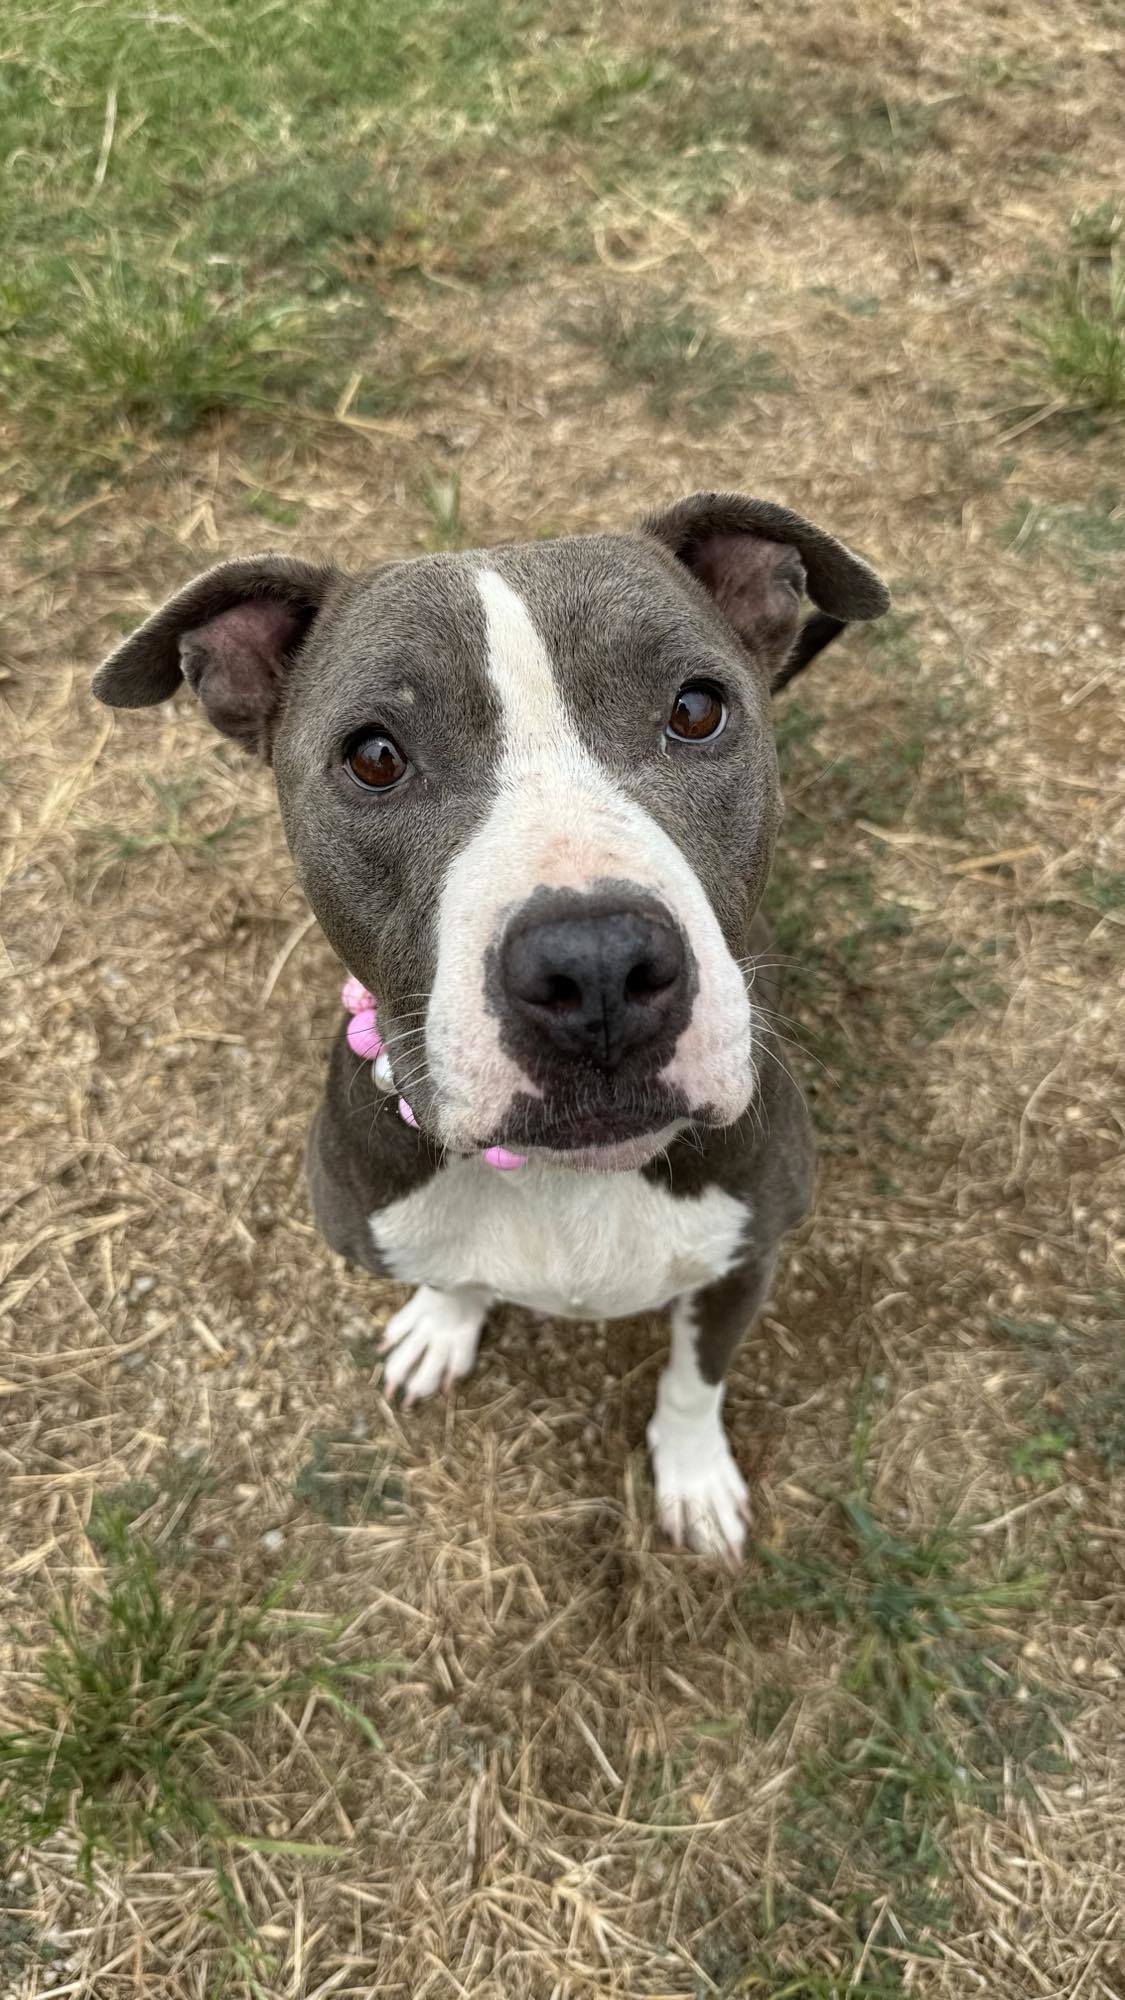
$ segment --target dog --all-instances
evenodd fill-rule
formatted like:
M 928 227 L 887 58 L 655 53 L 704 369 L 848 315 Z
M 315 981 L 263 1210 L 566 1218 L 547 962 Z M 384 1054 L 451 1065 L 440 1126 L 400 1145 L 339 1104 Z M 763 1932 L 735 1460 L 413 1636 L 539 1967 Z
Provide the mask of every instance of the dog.
M 698 493 L 646 518 L 637 530 L 390 561 L 361 575 L 275 553 L 220 563 L 183 588 L 114 651 L 94 676 L 94 694 L 115 708 L 162 703 L 186 680 L 214 727 L 272 764 L 294 866 L 317 920 L 379 1019 L 364 1056 L 343 1020 L 306 1151 L 312 1206 L 326 1242 L 352 1264 L 417 1288 L 385 1328 L 385 1389 L 411 1403 L 467 1376 L 494 1300 L 585 1321 L 667 1310 L 672 1335 L 648 1430 L 658 1521 L 676 1543 L 736 1560 L 743 1547 L 749 1496 L 721 1425 L 724 1372 L 767 1297 L 783 1236 L 811 1206 L 815 1147 L 803 1098 L 769 1044 L 769 934 L 759 912 L 782 813 L 770 697 L 850 623 L 884 613 L 888 589 L 863 558 L 786 507 L 736 494 Z M 818 608 L 800 624 L 804 595 Z

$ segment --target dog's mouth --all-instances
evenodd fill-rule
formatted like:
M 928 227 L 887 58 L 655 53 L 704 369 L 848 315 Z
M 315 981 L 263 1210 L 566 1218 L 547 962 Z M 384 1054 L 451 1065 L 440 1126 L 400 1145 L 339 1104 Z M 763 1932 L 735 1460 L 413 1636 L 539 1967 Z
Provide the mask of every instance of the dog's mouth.
M 641 1164 L 660 1153 L 689 1118 L 688 1108 L 678 1092 L 658 1088 L 624 1104 L 567 1104 L 524 1096 L 516 1097 L 506 1116 L 500 1144 L 523 1152 L 549 1156 L 575 1168 L 611 1170 Z

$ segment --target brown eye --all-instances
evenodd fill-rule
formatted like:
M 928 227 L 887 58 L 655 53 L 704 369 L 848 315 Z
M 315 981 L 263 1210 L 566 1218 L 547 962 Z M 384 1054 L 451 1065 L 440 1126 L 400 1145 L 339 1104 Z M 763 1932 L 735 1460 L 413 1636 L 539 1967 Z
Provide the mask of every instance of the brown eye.
M 697 742 L 715 737 L 722 731 L 727 719 L 727 710 L 720 694 L 713 685 L 702 681 L 688 683 L 679 691 L 664 732 L 675 739 Z
M 367 789 L 386 790 L 398 783 L 408 770 L 407 762 L 397 745 L 390 737 L 380 733 L 372 733 L 354 741 L 345 754 L 345 766 L 356 784 Z

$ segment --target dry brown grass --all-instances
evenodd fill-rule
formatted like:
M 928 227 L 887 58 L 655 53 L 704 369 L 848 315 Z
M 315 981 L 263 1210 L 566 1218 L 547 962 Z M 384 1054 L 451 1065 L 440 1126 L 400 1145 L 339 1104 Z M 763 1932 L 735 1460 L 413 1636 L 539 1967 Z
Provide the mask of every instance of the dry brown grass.
M 586 264 L 555 264 L 481 306 L 467 281 L 410 288 L 397 306 L 402 352 L 460 352 L 457 380 L 434 378 L 418 412 L 378 428 L 243 429 L 231 418 L 67 511 L 17 512 L 5 587 L 11 638 L 3 701 L 0 1256 L 0 1725 L 13 1721 L 60 1594 L 88 1606 L 100 1566 L 86 1531 L 94 1499 L 196 1450 L 216 1479 L 189 1519 L 185 1588 L 250 1603 L 290 1558 L 303 1564 L 296 1609 L 345 1618 L 364 1651 L 407 1662 L 379 1696 L 380 1759 L 314 1703 L 239 1747 L 226 1806 L 249 1833 L 343 1844 L 346 1861 L 304 1865 L 254 1852 L 233 1864 L 272 1968 L 256 1975 L 268 1995 L 640 2000 L 740 1992 L 815 2000 L 850 1990 L 1015 2000 L 1118 2000 L 1125 1991 L 1125 1796 L 1120 1727 L 1125 1579 L 1122 1478 L 1082 1417 L 1121 1377 L 1125 917 L 1094 889 L 1125 869 L 1121 562 L 1076 566 L 1061 542 L 1030 558 L 1018 527 L 1029 506 L 1081 509 L 1120 479 L 1121 431 L 1069 431 L 1018 387 L 1012 281 L 1078 210 L 1111 196 L 1121 58 L 1112 15 L 1090 0 L 992 10 L 866 5 L 753 22 L 797 80 L 814 58 L 871 95 L 930 103 L 941 123 L 888 201 L 801 198 L 780 165 L 760 175 L 732 149 L 709 207 L 639 180 L 589 194 Z M 728 1406 L 737 1451 L 756 1472 L 758 1539 L 781 1552 L 823 1545 L 831 1493 L 848 1490 L 858 1385 L 873 1382 L 864 1453 L 874 1503 L 906 1535 L 953 1518 L 989 1567 L 1027 1559 L 1053 1581 L 995 1631 L 1064 1752 L 1056 1770 L 1004 1762 L 995 1791 L 945 1802 L 945 1919 L 912 1920 L 901 1874 L 873 1883 L 847 1853 L 814 1880 L 786 1842 L 806 1805 L 801 1772 L 837 1713 L 848 1634 L 817 1615 L 755 1610 L 737 1580 L 655 1543 L 641 1443 L 662 1341 L 656 1323 L 573 1329 L 501 1314 L 472 1381 L 451 1403 L 398 1416 L 382 1399 L 366 1342 L 400 1295 L 340 1270 L 310 1228 L 299 1155 L 335 1013 L 338 970 L 294 888 L 266 778 L 210 737 L 189 704 L 113 721 L 87 695 L 87 672 L 120 628 L 199 566 L 264 541 L 356 560 L 426 545 L 425 468 L 459 469 L 464 533 L 473 541 L 622 525 L 659 499 L 708 484 L 776 494 L 869 551 L 916 622 L 885 650 L 859 632 L 797 690 L 821 719 L 789 799 L 799 923 L 824 982 L 790 1002 L 830 1064 L 816 1091 L 827 1127 L 819 1204 L 735 1373 Z M 188 1847 L 79 1880 L 66 1832 L 19 1861 L 10 1936 L 0 1915 L 0 1992 L 189 2000 L 249 1990 L 208 1917 L 214 1882 Z M 653 288 L 677 288 L 738 344 L 771 349 L 797 385 L 700 430 L 654 414 L 559 329 L 605 303 L 639 311 Z M 331 1519 L 299 1484 L 317 1438 L 332 1434 L 338 1469 L 386 1452 L 406 1497 L 402 1514 Z M 923 751 L 883 812 L 880 716 L 916 704 Z M 626 48 L 694 42 L 681 10 L 623 5 L 601 26 Z M 926 1013 L 955 952 L 990 971 L 943 1034 Z M 820 815 L 844 758 L 864 773 L 866 810 Z M 853 979 L 846 938 L 892 905 L 908 913 L 908 937 L 873 931 Z M 1048 1429 L 1061 1439 L 1038 1483 L 1010 1455 Z M 751 1726 L 755 1696 L 780 1683 L 793 1699 L 772 1729 Z M 301 519 L 264 531 L 247 498 L 263 488 Z M 707 12 L 708 36 L 751 32 L 735 6 Z M 808 887 L 843 855 L 858 887 L 825 890 Z M 947 728 L 939 697 L 954 690 L 970 709 Z M 957 811 L 932 809 L 942 780 L 959 784 Z M 123 853 L 122 831 L 158 837 Z

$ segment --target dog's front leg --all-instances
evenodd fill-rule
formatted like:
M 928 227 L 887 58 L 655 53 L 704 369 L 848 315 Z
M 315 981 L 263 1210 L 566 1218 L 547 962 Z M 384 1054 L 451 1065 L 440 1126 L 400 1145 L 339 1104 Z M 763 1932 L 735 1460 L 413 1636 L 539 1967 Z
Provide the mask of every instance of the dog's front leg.
M 742 1554 L 749 1511 L 748 1490 L 732 1454 L 722 1423 L 723 1380 L 727 1365 L 767 1295 L 776 1259 L 772 1256 L 742 1263 L 716 1283 L 679 1296 L 671 1308 L 672 1335 L 670 1357 L 658 1383 L 655 1411 L 647 1429 L 660 1525 L 679 1546 L 685 1542 L 698 1551 L 736 1561 Z
M 485 1319 L 494 1296 L 483 1288 L 468 1286 L 444 1292 L 423 1284 L 387 1323 L 380 1346 L 385 1356 L 383 1386 L 389 1397 L 402 1390 L 406 1408 L 467 1376 L 473 1368 Z

